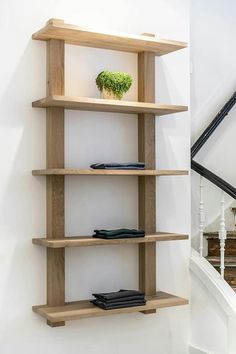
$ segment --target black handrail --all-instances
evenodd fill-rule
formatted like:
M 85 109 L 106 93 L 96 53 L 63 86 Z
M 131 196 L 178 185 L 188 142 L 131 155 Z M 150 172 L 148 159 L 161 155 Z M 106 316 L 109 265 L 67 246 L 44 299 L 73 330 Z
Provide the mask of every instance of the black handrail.
M 235 199 L 236 199 L 236 188 L 235 188 L 224 180 L 203 166 L 196 162 L 197 161 L 192 160 L 191 163 L 191 168 L 199 174 L 204 177 L 224 191 L 228 194 Z
M 236 199 L 236 188 L 235 188 L 227 182 L 200 164 L 193 160 L 193 158 L 198 152 L 201 148 L 206 142 L 215 130 L 227 115 L 232 108 L 236 102 L 236 90 L 231 97 L 226 103 L 213 120 L 204 131 L 194 144 L 191 149 L 191 168 L 199 174 L 207 179 L 235 199 Z
M 216 116 L 204 131 L 194 144 L 191 149 L 191 159 L 195 158 L 194 157 L 209 138 L 215 130 L 228 114 L 229 112 L 235 104 L 236 102 L 236 90 L 234 93 L 222 108 L 218 113 Z

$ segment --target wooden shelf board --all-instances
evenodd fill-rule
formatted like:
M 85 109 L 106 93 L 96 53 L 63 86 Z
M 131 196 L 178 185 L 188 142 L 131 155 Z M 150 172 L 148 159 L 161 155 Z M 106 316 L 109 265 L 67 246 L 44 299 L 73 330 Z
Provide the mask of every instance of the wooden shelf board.
M 116 32 L 103 32 L 64 23 L 64 20 L 50 19 L 44 28 L 33 34 L 32 38 L 38 40 L 60 39 L 65 41 L 65 43 L 89 47 L 100 48 L 120 51 L 137 53 L 145 51 L 152 52 L 159 56 L 187 47 L 187 43 L 184 42 L 160 39 L 143 35 L 134 35 Z
M 185 170 L 116 170 L 94 169 L 82 169 L 69 168 L 65 169 L 49 169 L 33 170 L 31 174 L 40 176 L 53 175 L 88 175 L 101 176 L 99 175 L 106 176 L 160 176 L 183 175 L 187 175 L 189 171 Z
M 117 314 L 138 312 L 160 308 L 176 306 L 184 305 L 188 304 L 188 300 L 167 293 L 161 292 L 157 292 L 156 295 L 146 297 L 147 301 L 146 305 L 127 308 L 108 310 L 104 310 L 99 308 L 92 304 L 87 300 L 80 301 L 67 303 L 63 306 L 52 307 L 45 305 L 37 306 L 33 306 L 33 311 L 38 314 L 45 318 L 51 322 L 56 322 L 72 320 L 83 318 L 103 316 Z
M 137 238 L 133 238 L 117 239 L 109 240 L 94 238 L 91 236 L 82 236 L 66 237 L 63 239 L 57 239 L 37 238 L 33 238 L 32 241 L 33 244 L 47 247 L 52 248 L 76 247 L 89 246 L 107 245 L 126 244 L 133 244 L 163 241 L 180 240 L 184 240 L 188 239 L 188 235 L 183 234 L 171 233 L 158 232 L 158 233 L 151 235 L 146 235 L 145 237 Z
M 114 100 L 94 98 L 81 97 L 73 96 L 68 96 L 52 95 L 54 96 L 49 96 L 34 102 L 32 104 L 33 107 L 43 108 L 52 107 L 62 107 L 67 109 L 89 111 L 109 112 L 118 113 L 126 113 L 131 114 L 146 113 L 155 114 L 158 116 L 182 112 L 189 110 L 187 106 L 175 105 L 169 105 L 153 103 L 138 102 L 134 101 Z

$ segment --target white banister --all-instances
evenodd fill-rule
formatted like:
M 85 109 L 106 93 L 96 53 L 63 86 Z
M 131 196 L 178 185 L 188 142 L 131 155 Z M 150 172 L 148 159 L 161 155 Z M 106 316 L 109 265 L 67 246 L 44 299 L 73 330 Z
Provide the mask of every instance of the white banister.
M 225 204 L 224 193 L 222 190 L 222 195 L 220 205 L 221 203 L 220 218 L 219 239 L 220 241 L 220 266 L 221 274 L 222 278 L 224 278 L 224 274 L 225 264 L 224 260 L 225 254 L 225 243 L 227 232 L 226 234 L 225 217 Z
M 204 177 L 200 176 L 200 194 L 199 213 L 199 253 L 202 258 L 203 254 L 203 236 L 205 223 L 205 219 L 204 202 L 204 187 L 203 178 Z

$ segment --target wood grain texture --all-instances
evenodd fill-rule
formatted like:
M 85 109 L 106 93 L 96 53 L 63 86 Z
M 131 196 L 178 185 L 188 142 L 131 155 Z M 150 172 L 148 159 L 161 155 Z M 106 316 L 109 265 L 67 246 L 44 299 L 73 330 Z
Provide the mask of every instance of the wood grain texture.
M 232 287 L 235 292 L 236 290 L 236 266 L 233 267 L 227 266 L 224 271 L 224 278 L 227 283 Z M 218 272 L 220 273 L 220 267 L 215 267 Z
M 64 168 L 64 108 L 59 108 L 55 107 L 53 108 L 47 108 L 46 118 L 46 143 L 47 151 L 46 158 L 47 168 Z
M 218 237 L 218 239 L 212 238 L 213 239 L 208 239 L 208 256 L 220 256 L 220 241 Z M 225 256 L 235 256 L 236 258 L 236 239 L 228 238 L 228 236 L 225 242 Z
M 229 256 L 225 257 L 225 267 L 236 267 L 236 257 L 234 256 Z M 207 259 L 213 266 L 218 267 L 220 266 L 220 256 L 208 256 L 206 257 Z
M 224 279 L 233 289 L 235 292 L 236 288 L 236 257 L 234 256 L 226 256 L 225 259 Z M 221 273 L 220 264 L 220 257 L 214 256 L 208 256 L 207 259 L 214 267 L 219 273 Z
M 39 100 L 32 103 L 33 107 L 45 108 L 50 107 L 62 107 L 67 109 L 89 111 L 111 112 L 116 113 L 126 113 L 130 114 L 145 113 L 152 113 L 158 116 L 166 115 L 181 112 L 189 110 L 187 106 L 162 104 L 152 103 L 148 101 L 146 103 L 141 101 L 137 102 L 133 101 L 117 100 L 102 99 L 72 96 L 52 95 Z
M 227 238 L 225 241 L 225 254 L 224 263 L 225 267 L 224 272 L 224 280 L 231 286 L 234 291 L 236 291 L 236 231 L 227 231 Z M 220 263 L 220 247 L 219 232 L 205 232 L 204 235 L 206 237 L 208 245 L 208 254 L 207 259 L 215 268 L 221 274 Z
M 144 229 L 148 235 L 156 232 L 156 178 L 153 176 L 141 176 L 139 179 L 139 228 Z M 144 161 L 147 169 L 155 169 L 155 114 L 139 114 L 138 125 L 138 149 L 139 161 Z M 140 290 L 144 291 L 146 295 L 154 295 L 156 292 L 156 243 L 139 244 L 139 286 Z M 138 54 L 138 100 L 144 102 L 155 102 L 155 54 L 148 52 L 143 52 Z M 148 314 L 156 312 L 157 311 L 152 309 L 144 312 Z
M 219 232 L 217 231 L 213 232 L 204 232 L 204 237 L 206 237 L 208 239 L 214 239 L 219 240 Z M 236 231 L 232 231 L 231 230 L 227 231 L 227 240 L 230 239 L 235 239 L 236 241 Z
M 60 176 L 54 175 L 56 176 L 47 176 L 47 236 L 49 239 L 60 238 L 64 238 L 64 176 Z
M 133 244 L 154 242 L 163 241 L 184 240 L 188 239 L 188 235 L 173 233 L 158 232 L 158 233 L 151 235 L 146 235 L 145 237 L 137 238 L 133 238 L 117 239 L 109 240 L 94 238 L 91 236 L 82 236 L 66 237 L 62 239 L 35 238 L 31 240 L 33 244 L 47 247 L 52 248 L 75 247 L 94 246 L 98 246 L 122 244 Z
M 188 304 L 188 300 L 166 293 L 162 292 L 158 292 L 151 296 L 146 297 L 147 301 L 146 305 L 142 306 L 133 307 L 118 309 L 108 310 L 104 310 L 91 304 L 90 300 L 84 300 L 75 302 L 67 303 L 63 306 L 53 307 L 45 305 L 37 306 L 33 306 L 33 311 L 38 314 L 47 319 L 53 323 L 62 321 L 75 320 L 83 318 L 104 316 L 127 313 L 140 312 L 140 311 L 144 312 L 156 309 L 157 308 L 162 308 L 175 306 L 184 305 Z
M 78 169 L 74 168 L 66 169 L 60 169 L 52 168 L 54 169 L 50 169 L 34 170 L 33 169 L 32 174 L 38 176 L 42 176 L 69 175 L 80 175 L 103 176 L 162 176 L 183 175 L 187 175 L 189 171 L 185 170 L 111 170 L 89 169 Z
M 128 52 L 139 53 L 145 51 L 149 51 L 154 53 L 158 56 L 164 55 L 171 52 L 185 48 L 188 43 L 162 39 L 158 39 L 143 35 L 134 35 L 116 32 L 103 32 L 64 23 L 64 20 L 54 19 L 50 19 L 44 28 L 33 34 L 32 38 L 38 40 L 58 39 L 63 40 L 67 43 L 77 45 L 121 51 Z
M 60 239 L 64 238 L 65 231 L 64 208 L 64 175 L 58 176 L 47 176 L 47 239 L 59 238 Z M 47 168 L 64 168 L 64 108 L 51 107 L 47 108 L 46 129 L 46 154 Z M 48 306 L 55 306 L 64 305 L 65 301 L 65 249 L 53 249 L 47 248 L 47 302 Z M 64 41 L 52 39 L 47 42 L 47 94 L 51 95 L 55 94 L 64 95 Z M 49 325 L 54 327 L 64 325 L 64 321 L 52 322 L 48 321 Z

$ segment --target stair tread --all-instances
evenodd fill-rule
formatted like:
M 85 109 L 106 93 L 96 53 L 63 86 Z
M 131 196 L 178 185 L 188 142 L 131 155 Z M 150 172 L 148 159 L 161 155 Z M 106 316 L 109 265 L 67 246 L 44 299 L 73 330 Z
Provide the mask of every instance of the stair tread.
M 236 256 L 225 256 L 225 262 L 229 261 L 236 262 Z M 216 260 L 220 260 L 220 256 L 207 256 L 207 259 L 210 260 L 214 261 L 214 260 L 218 261 Z
M 220 263 L 220 256 L 207 256 L 206 259 L 211 263 L 215 265 L 221 264 Z M 232 264 L 236 266 L 236 256 L 225 256 L 225 266 Z
M 218 239 L 219 237 L 219 232 L 217 231 L 213 231 L 215 232 L 204 232 L 204 236 L 208 239 Z M 236 231 L 227 231 L 227 239 L 231 238 L 235 239 L 234 238 L 236 239 Z

